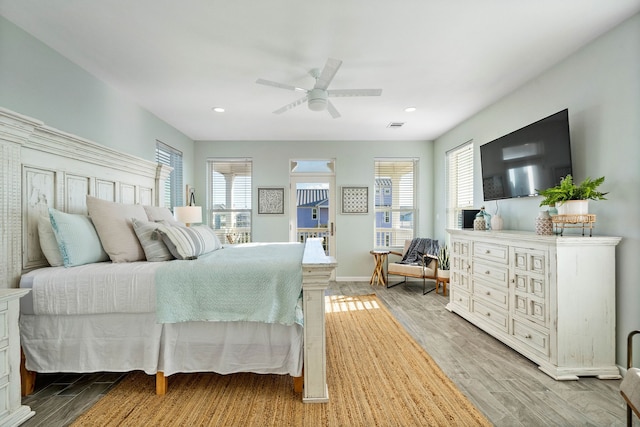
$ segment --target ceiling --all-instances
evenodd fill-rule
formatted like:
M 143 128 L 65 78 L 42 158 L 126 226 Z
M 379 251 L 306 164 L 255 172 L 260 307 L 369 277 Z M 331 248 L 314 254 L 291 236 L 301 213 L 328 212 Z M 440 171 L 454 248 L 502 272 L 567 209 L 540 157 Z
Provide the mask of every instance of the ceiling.
M 563 58 L 640 11 L 640 0 L 365 0 L 312 2 L 279 0 L 195 0 L 175 1 L 143 0 L 0 0 L 0 14 L 95 76 L 126 94 L 147 110 L 195 140 L 432 140 L 549 68 Z M 254 83 L 260 78 L 310 89 L 315 82 L 308 71 L 322 67 L 329 57 L 344 61 L 328 89 L 382 88 L 380 97 L 343 97 L 330 99 L 342 116 L 334 120 L 327 111 L 311 111 L 304 104 L 277 116 L 273 111 L 300 98 L 302 94 Z M 212 107 L 225 107 L 225 113 L 213 113 Z M 411 105 L 418 109 L 411 114 L 403 110 Z M 391 123 L 405 123 L 400 127 L 387 127 Z

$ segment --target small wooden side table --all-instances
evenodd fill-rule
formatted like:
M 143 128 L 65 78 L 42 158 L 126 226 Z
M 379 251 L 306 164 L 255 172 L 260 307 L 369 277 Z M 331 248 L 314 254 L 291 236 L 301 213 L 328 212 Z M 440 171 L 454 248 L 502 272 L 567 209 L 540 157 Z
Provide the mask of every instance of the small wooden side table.
M 447 295 L 447 286 L 449 282 L 449 276 L 442 277 L 438 276 L 436 282 L 436 287 L 435 291 L 437 295 L 440 285 L 441 282 L 442 284 L 443 289 L 443 293 L 442 295 L 446 297 Z
M 373 250 L 369 253 L 373 255 L 375 264 L 374 271 L 370 281 L 370 285 L 379 285 L 386 286 L 386 282 L 384 274 L 384 264 L 386 263 L 389 252 L 388 250 Z

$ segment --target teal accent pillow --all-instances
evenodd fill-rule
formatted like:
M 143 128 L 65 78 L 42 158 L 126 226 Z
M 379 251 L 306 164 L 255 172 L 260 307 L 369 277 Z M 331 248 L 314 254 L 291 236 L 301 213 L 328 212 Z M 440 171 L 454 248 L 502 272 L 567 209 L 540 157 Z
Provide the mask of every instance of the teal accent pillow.
M 89 217 L 84 215 L 72 214 L 65 213 L 49 207 L 49 213 L 51 224 L 62 258 L 64 267 L 69 267 L 98 262 L 108 261 L 109 257 L 103 248 L 97 233 L 93 224 Z

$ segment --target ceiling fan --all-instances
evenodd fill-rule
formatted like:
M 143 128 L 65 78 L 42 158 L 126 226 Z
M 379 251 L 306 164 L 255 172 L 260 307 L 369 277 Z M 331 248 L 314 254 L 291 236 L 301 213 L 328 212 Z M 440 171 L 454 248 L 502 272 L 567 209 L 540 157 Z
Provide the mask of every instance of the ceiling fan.
M 305 96 L 274 111 L 273 114 L 279 114 L 298 106 L 307 101 L 309 109 L 315 111 L 322 111 L 327 110 L 333 118 L 337 118 L 341 116 L 335 107 L 328 98 L 333 97 L 372 96 L 380 96 L 383 89 L 341 89 L 329 90 L 328 87 L 343 62 L 337 59 L 329 58 L 322 70 L 315 68 L 308 73 L 317 80 L 312 89 L 306 89 L 262 79 L 257 79 L 255 83 L 294 91 L 305 92 Z

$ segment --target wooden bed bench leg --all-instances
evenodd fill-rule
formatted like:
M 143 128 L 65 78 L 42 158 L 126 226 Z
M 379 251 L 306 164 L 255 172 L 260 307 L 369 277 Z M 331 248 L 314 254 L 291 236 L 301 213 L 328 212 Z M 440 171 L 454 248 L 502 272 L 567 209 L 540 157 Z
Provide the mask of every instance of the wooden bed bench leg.
M 168 381 L 167 377 L 165 377 L 163 372 L 159 371 L 156 374 L 156 395 L 165 395 L 167 391 L 168 385 Z
M 304 376 L 301 376 L 297 377 L 293 377 L 293 380 L 294 392 L 298 393 L 302 393 L 303 391 Z
M 26 368 L 26 358 L 21 348 L 21 362 L 20 366 L 21 388 L 21 395 L 26 396 L 32 394 L 35 388 L 36 372 L 28 371 Z

